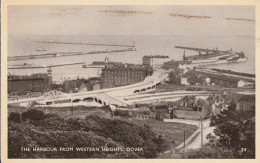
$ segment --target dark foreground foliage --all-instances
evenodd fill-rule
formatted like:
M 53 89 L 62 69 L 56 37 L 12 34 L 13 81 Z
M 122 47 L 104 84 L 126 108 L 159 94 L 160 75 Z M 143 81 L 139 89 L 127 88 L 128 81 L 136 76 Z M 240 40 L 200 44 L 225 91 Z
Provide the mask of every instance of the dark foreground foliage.
M 211 117 L 211 126 L 216 126 L 214 132 L 216 136 L 212 136 L 208 135 L 210 142 L 208 145 L 200 149 L 188 152 L 185 157 L 186 158 L 242 158 L 246 159 L 251 158 L 249 159 L 255 158 L 255 110 L 235 111 L 235 105 L 230 105 L 227 110 L 222 111 L 221 114 Z
M 232 152 L 224 148 L 212 148 L 211 146 L 205 145 L 205 146 L 199 149 L 188 151 L 184 154 L 182 158 L 189 159 L 193 158 L 194 159 L 202 159 L 200 158 L 207 159 L 232 159 L 233 157 Z
M 138 126 L 134 124 L 120 120 L 108 119 L 93 115 L 88 116 L 84 119 L 75 118 L 71 119 L 65 119 L 55 114 L 44 114 L 43 112 L 36 110 L 32 110 L 25 112 L 20 116 L 20 114 L 10 114 L 8 124 L 8 157 L 11 158 L 152 158 L 157 157 L 157 154 L 163 149 L 162 145 L 164 144 L 163 139 L 157 138 L 149 126 Z M 99 151 L 76 151 L 77 147 L 94 148 L 99 148 Z M 57 148 L 57 151 L 32 151 L 38 147 L 47 147 L 51 149 Z M 101 150 L 101 147 L 114 148 L 121 148 L 125 151 L 105 151 Z M 126 151 L 126 148 L 136 149 L 141 146 L 143 150 L 139 151 Z M 59 151 L 63 147 L 73 148 L 73 151 Z M 29 148 L 31 151 L 24 151 L 24 147 Z
M 234 158 L 255 158 L 255 109 L 252 110 L 236 111 L 234 105 L 230 105 L 228 109 L 224 111 L 216 117 L 212 117 L 211 121 L 211 125 L 215 125 L 217 126 L 214 132 L 219 138 L 218 141 L 215 141 L 215 145 L 219 147 L 219 146 L 224 147 L 230 150 Z
M 8 116 L 8 121 L 12 121 L 17 123 L 21 122 L 21 117 L 19 113 L 12 113 L 14 112 L 10 113 L 9 118 Z

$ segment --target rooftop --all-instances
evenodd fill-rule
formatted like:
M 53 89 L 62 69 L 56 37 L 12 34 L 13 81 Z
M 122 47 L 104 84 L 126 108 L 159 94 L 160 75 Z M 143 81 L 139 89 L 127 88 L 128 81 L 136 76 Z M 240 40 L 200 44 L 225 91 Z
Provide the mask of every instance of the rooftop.
M 111 64 L 107 65 L 104 69 L 119 69 L 123 70 L 128 69 L 147 69 L 149 68 L 142 65 L 136 64 L 128 64 L 118 63 L 116 64 Z
M 241 80 L 242 79 L 236 78 L 238 77 L 228 76 L 223 74 L 219 74 L 207 72 L 201 71 L 195 71 L 191 70 L 186 73 L 188 74 L 203 74 L 208 77 L 210 78 L 222 80 L 234 82 L 237 82 Z
M 40 79 L 48 77 L 48 74 L 44 73 L 36 73 L 38 74 L 34 74 L 27 76 L 29 75 L 8 75 L 8 80 L 18 80 L 16 79 L 23 80 L 27 80 L 36 79 Z
M 169 58 L 169 56 L 159 55 L 146 55 L 142 58 Z

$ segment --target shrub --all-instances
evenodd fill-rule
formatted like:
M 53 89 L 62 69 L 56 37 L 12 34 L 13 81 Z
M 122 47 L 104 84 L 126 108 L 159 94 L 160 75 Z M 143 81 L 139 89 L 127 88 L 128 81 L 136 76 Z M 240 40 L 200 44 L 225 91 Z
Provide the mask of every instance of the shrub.
M 221 148 L 213 148 L 205 146 L 199 149 L 187 151 L 183 157 L 183 158 L 188 159 L 206 159 L 229 159 L 233 158 L 233 156 L 231 152 L 229 150 Z
M 129 116 L 129 111 L 127 110 L 115 110 L 114 113 L 115 116 L 121 116 L 125 117 Z
M 239 112 L 234 110 L 234 106 L 231 105 L 228 110 L 224 110 L 220 114 L 216 116 L 212 116 L 210 125 L 212 126 L 216 125 L 216 130 L 215 128 L 214 133 L 220 138 L 218 139 L 217 139 L 215 144 L 218 144 L 218 146 L 225 147 L 228 149 L 232 149 L 232 154 L 236 158 L 255 158 L 255 112 L 250 110 L 251 111 L 243 111 Z M 247 149 L 245 150 L 242 149 Z
M 39 120 L 43 120 L 44 118 L 44 113 L 42 111 L 36 110 L 32 109 L 34 110 L 29 110 L 25 112 L 23 112 L 21 116 L 23 121 L 27 120 L 27 119 L 31 120 L 35 120 L 35 121 Z
M 151 115 L 151 112 L 149 111 L 143 111 L 143 114 L 146 115 Z
M 9 114 L 8 120 L 11 121 L 18 123 L 22 122 L 21 121 L 21 117 L 19 113 L 15 113 L 13 112 Z

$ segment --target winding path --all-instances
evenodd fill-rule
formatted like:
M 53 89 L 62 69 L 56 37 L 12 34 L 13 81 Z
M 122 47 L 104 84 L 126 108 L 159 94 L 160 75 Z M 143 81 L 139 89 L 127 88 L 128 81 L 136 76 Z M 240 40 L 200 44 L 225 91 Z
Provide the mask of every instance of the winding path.
M 167 123 L 173 123 L 171 122 L 178 123 L 183 123 L 191 125 L 195 125 L 198 127 L 199 127 L 191 136 L 186 139 L 185 148 L 186 149 L 197 149 L 201 147 L 201 124 L 199 120 L 194 120 L 176 119 L 164 119 L 164 122 Z M 203 144 L 205 144 L 209 142 L 210 141 L 206 138 L 209 133 L 210 135 L 210 133 L 214 135 L 214 131 L 215 127 L 210 127 L 210 119 L 207 119 L 203 121 Z M 162 154 L 167 154 L 171 153 L 172 155 L 176 154 L 177 151 L 182 152 L 184 146 L 184 142 L 182 143 L 173 149 L 165 152 Z

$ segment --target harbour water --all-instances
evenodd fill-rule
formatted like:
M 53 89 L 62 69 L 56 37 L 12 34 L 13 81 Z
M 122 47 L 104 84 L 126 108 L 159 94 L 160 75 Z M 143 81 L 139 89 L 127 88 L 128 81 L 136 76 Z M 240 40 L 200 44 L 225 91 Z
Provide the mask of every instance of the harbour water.
M 56 57 L 34 59 L 14 61 L 8 61 L 8 65 L 28 63 L 29 64 L 44 65 L 58 64 L 76 62 L 86 62 L 88 65 L 94 61 L 104 61 L 105 57 L 108 56 L 110 61 L 141 64 L 143 55 L 167 55 L 172 59 L 177 60 L 181 60 L 183 56 L 183 50 L 174 48 L 174 46 L 182 46 L 204 48 L 212 49 L 217 47 L 220 50 L 228 50 L 232 48 L 232 50 L 239 52 L 243 51 L 248 59 L 249 61 L 235 64 L 230 64 L 214 65 L 214 67 L 241 72 L 251 73 L 255 73 L 255 38 L 252 36 L 188 36 L 173 35 L 169 36 L 159 35 L 161 36 L 155 35 L 148 36 L 134 35 L 129 36 L 123 35 L 100 35 L 98 36 L 88 35 L 10 35 L 8 37 L 8 56 L 13 56 L 30 55 L 57 52 L 84 52 L 125 49 L 125 47 L 103 46 L 68 44 L 41 43 L 36 41 L 44 41 L 78 43 L 88 43 L 111 44 L 122 44 L 131 45 L 135 44 L 137 51 L 131 51 L 119 53 L 92 54 L 86 55 L 62 57 Z M 101 69 L 90 69 L 82 68 L 82 65 L 71 65 L 73 66 L 56 67 L 52 68 L 53 72 L 53 79 L 57 81 L 71 78 L 82 77 L 86 78 L 96 76 L 101 72 Z M 9 70 L 7 71 L 11 74 L 20 75 L 29 75 L 35 73 L 47 73 L 47 68 L 45 69 L 31 69 Z M 187 51 L 186 49 L 185 56 L 198 54 L 197 52 Z

